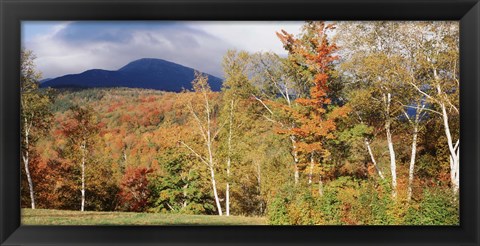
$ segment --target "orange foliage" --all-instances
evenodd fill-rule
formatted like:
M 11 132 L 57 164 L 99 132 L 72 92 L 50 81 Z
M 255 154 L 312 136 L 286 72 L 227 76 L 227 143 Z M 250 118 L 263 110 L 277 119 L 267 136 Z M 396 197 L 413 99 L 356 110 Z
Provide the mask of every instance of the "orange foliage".
M 332 133 L 336 130 L 335 120 L 345 116 L 350 112 L 350 108 L 346 107 L 337 107 L 327 115 L 327 107 L 331 104 L 331 100 L 328 96 L 328 88 L 327 83 L 330 78 L 332 63 L 339 58 L 332 53 L 337 49 L 336 44 L 331 44 L 328 40 L 326 32 L 334 29 L 334 25 L 327 25 L 323 22 L 312 22 L 310 24 L 313 29 L 313 35 L 309 36 L 308 40 L 302 39 L 298 39 L 283 30 L 277 35 L 291 56 L 289 57 L 296 63 L 301 63 L 314 73 L 313 80 L 313 84 L 310 90 L 310 98 L 298 98 L 294 101 L 301 106 L 301 110 L 272 102 L 268 102 L 273 106 L 281 109 L 294 118 L 297 126 L 288 130 L 278 131 L 281 133 L 287 133 L 298 137 L 303 143 L 299 144 L 299 150 L 308 153 L 316 152 L 319 153 L 324 153 L 323 144 L 324 140 L 336 138 Z

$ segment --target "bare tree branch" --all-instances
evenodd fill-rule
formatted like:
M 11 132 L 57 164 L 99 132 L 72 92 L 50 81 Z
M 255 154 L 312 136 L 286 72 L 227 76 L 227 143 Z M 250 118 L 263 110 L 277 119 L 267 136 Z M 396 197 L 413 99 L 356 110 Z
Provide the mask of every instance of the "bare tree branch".
M 251 95 L 264 106 L 269 112 L 269 113 L 273 115 L 274 114 L 272 110 L 270 110 L 270 108 L 259 98 L 253 94 Z
M 182 144 L 188 149 L 195 155 L 206 165 L 210 168 L 211 168 L 211 165 L 199 154 L 188 145 L 185 142 L 181 141 L 179 142 Z

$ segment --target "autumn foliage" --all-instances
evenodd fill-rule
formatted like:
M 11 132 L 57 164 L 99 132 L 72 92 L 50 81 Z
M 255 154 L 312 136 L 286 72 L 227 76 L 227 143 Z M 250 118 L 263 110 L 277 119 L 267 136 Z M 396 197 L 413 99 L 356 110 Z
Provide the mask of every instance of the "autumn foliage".
M 30 207 L 33 188 L 37 208 L 77 210 L 84 205 L 86 211 L 130 211 L 134 212 L 266 216 L 269 224 L 288 225 L 423 225 L 442 224 L 455 225 L 459 223 L 457 193 L 452 193 L 451 148 L 445 143 L 459 138 L 458 89 L 452 80 L 459 71 L 448 66 L 455 63 L 455 42 L 445 37 L 445 50 L 438 58 L 438 81 L 431 81 L 432 66 L 424 56 L 431 55 L 428 49 L 416 51 L 415 56 L 402 57 L 403 53 L 386 55 L 387 51 L 377 50 L 376 35 L 390 42 L 391 36 L 404 32 L 401 25 L 387 33 L 386 23 L 378 23 L 373 27 L 360 25 L 354 37 L 332 38 L 348 29 L 324 21 L 313 21 L 304 23 L 301 33 L 294 35 L 282 30 L 276 34 L 288 53 L 287 58 L 268 52 L 253 53 L 231 50 L 226 53 L 222 64 L 225 76 L 222 90 L 218 92 L 210 90 L 207 76 L 197 72 L 193 85 L 194 90 L 177 93 L 142 89 L 108 88 L 58 90 L 42 96 L 46 104 L 38 108 L 52 120 L 39 122 L 37 131 L 23 132 L 23 147 L 22 172 L 21 207 Z M 426 95 L 432 96 L 424 106 L 430 110 L 412 124 L 412 101 L 423 102 Z M 444 94 L 435 95 L 434 86 L 425 87 L 422 95 L 409 81 L 446 87 Z M 449 117 L 451 136 L 445 135 L 445 122 L 441 110 L 442 104 Z M 392 196 L 392 169 L 396 171 L 398 196 Z M 406 52 L 410 43 L 395 36 L 397 40 L 388 44 L 406 43 L 402 49 Z M 393 150 L 396 156 L 396 167 L 390 165 Z M 398 65 L 418 56 L 406 66 Z M 32 183 L 28 182 L 26 170 L 30 173 Z M 24 99 L 39 95 L 25 94 Z M 26 135 L 32 137 L 27 147 Z M 437 26 L 432 25 L 430 36 Z M 458 152 L 458 144 L 451 147 Z
M 150 195 L 149 184 L 148 180 L 147 175 L 153 172 L 153 170 L 147 168 L 141 167 L 139 168 L 128 168 L 125 173 L 121 180 L 120 187 L 119 198 L 122 209 L 127 210 L 125 211 L 141 212 L 146 210 L 148 201 Z

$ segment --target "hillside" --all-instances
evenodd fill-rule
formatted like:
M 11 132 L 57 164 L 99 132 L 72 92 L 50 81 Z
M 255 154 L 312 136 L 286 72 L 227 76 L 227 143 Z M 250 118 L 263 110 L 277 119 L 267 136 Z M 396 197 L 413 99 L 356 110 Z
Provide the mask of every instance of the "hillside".
M 94 88 L 117 87 L 152 89 L 173 92 L 179 92 L 186 88 L 188 90 L 193 89 L 191 83 L 194 78 L 194 69 L 187 67 L 161 59 L 145 58 L 133 61 L 119 69 L 115 71 L 104 70 L 100 69 L 93 69 L 77 74 L 71 74 L 48 80 L 42 82 L 40 87 L 45 88 L 49 87 L 54 88 Z M 221 79 L 212 75 L 208 75 L 209 84 L 213 91 L 220 91 L 222 83 Z

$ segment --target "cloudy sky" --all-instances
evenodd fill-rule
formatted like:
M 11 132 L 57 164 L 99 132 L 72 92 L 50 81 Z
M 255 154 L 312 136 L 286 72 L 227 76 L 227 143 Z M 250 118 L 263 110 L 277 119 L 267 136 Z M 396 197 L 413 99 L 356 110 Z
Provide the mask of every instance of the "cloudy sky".
M 222 21 L 206 22 L 141 21 L 129 22 L 84 21 L 76 22 L 41 21 L 23 21 L 22 26 L 22 47 L 33 51 L 37 57 L 36 62 L 37 67 L 42 73 L 44 78 L 53 78 L 67 74 L 78 73 L 95 68 L 110 70 L 116 70 L 134 60 L 142 58 L 160 58 L 184 65 L 222 78 L 221 61 L 224 54 L 228 49 L 246 50 L 251 52 L 262 51 L 270 51 L 283 55 L 287 54 L 274 33 L 283 29 L 291 33 L 298 33 L 303 22 L 226 22 Z

